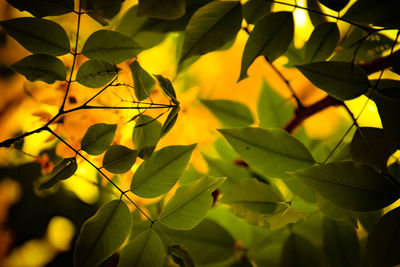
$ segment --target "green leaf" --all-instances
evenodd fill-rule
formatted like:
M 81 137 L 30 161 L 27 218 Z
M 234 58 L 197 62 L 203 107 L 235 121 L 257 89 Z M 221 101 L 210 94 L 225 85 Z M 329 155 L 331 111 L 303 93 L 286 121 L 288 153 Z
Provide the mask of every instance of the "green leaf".
M 138 153 L 136 150 L 132 150 L 124 146 L 120 145 L 112 145 L 106 152 L 103 159 L 103 167 L 107 170 L 113 173 L 120 174 L 124 173 L 130 170 L 136 160 Z
M 87 57 L 91 59 L 95 59 L 117 64 L 134 57 L 139 53 L 142 49 L 138 44 L 129 37 L 120 33 L 115 31 L 103 30 L 99 30 L 90 35 L 86 41 L 82 50 L 82 53 Z
M 70 52 L 70 45 L 68 37 L 63 28 L 58 24 L 49 20 L 25 17 L 0 22 L 0 24 L 7 33 L 11 36 L 25 48 L 31 52 L 37 54 L 46 54 L 56 56 L 63 55 Z
M 350 1 L 351 0 L 319 0 L 320 3 L 329 8 L 333 10 L 338 12 L 342 10 Z
M 326 253 L 328 260 L 332 267 L 349 267 L 360 266 L 360 250 L 358 238 L 355 229 L 346 224 L 335 221 L 324 217 L 322 224 L 323 234 L 323 247 Z
M 95 215 L 91 217 L 83 224 L 79 235 L 75 245 L 74 256 L 74 267 L 81 267 L 97 266 L 114 253 L 122 244 L 129 233 L 132 223 L 130 211 L 124 202 L 120 200 L 114 200 L 104 205 L 97 211 Z
M 369 262 L 371 267 L 388 267 L 400 264 L 400 254 L 398 253 L 398 249 L 400 246 L 400 233 L 399 229 L 400 221 L 400 209 L 399 207 L 385 214 L 378 222 L 368 237 L 367 248 Z
M 352 212 L 348 210 L 340 208 L 331 201 L 325 199 L 318 194 L 317 197 L 317 202 L 321 212 L 327 217 L 331 219 L 336 221 L 343 222 L 354 228 L 358 228 L 357 220 L 357 216 L 355 212 Z
M 137 13 L 138 16 L 152 17 L 157 18 L 169 20 L 174 19 L 181 17 L 185 14 L 185 10 L 186 4 L 185 0 L 139 0 L 139 3 Z
M 272 2 L 261 0 L 250 0 L 244 4 L 243 7 L 243 15 L 245 19 L 248 24 L 254 24 L 260 19 L 266 15 L 271 11 Z
M 37 0 L 33 1 L 29 0 L 7 0 L 7 2 L 16 8 L 21 11 L 27 11 L 36 17 L 55 16 L 66 14 L 74 11 L 74 0 Z
M 294 107 L 279 94 L 273 90 L 264 79 L 262 86 L 261 93 L 259 97 L 257 108 L 258 115 L 260 122 L 260 126 L 264 128 L 269 128 L 267 127 L 276 128 L 280 128 L 293 116 L 294 112 Z
M 180 109 L 180 107 L 179 105 L 175 105 L 170 111 L 165 121 L 162 126 L 161 134 L 161 138 L 163 136 L 170 131 L 176 122 L 177 120 Z
M 322 61 L 328 58 L 332 54 L 336 47 L 338 43 L 340 37 L 340 33 L 337 24 L 332 22 L 325 22 L 316 26 L 311 35 L 305 46 L 305 62 L 311 62 Z
M 144 115 L 140 115 L 137 120 L 132 134 L 132 138 L 135 149 L 139 152 L 139 156 L 145 159 L 151 156 L 160 138 L 162 127 L 160 122 L 153 118 L 149 116 Z
M 181 62 L 190 57 L 198 55 L 202 55 L 215 50 L 221 47 L 225 44 L 234 39 L 241 27 L 242 19 L 242 8 L 239 1 L 212 1 L 197 10 L 191 18 L 185 30 L 185 37 L 180 62 Z
M 287 68 L 295 68 L 296 65 L 303 64 L 304 62 L 304 58 L 305 48 L 304 44 L 301 48 L 296 48 L 293 41 L 292 42 L 288 48 L 284 54 L 284 55 L 288 60 L 288 62 L 284 65 L 283 66 Z
M 334 162 L 323 165 L 316 166 L 294 172 L 293 175 L 304 181 L 310 186 L 324 197 L 340 207 L 355 211 L 370 211 L 383 208 L 397 200 L 400 196 L 400 192 L 386 175 L 381 174 L 373 168 L 363 164 L 351 162 Z
M 303 144 L 285 131 L 280 129 L 264 129 L 247 127 L 249 128 L 227 129 L 218 130 L 227 140 L 244 161 L 257 171 L 266 176 L 285 178 L 290 176 L 285 173 L 314 165 L 315 162 L 311 154 Z
M 77 165 L 75 157 L 71 157 L 73 158 L 67 158 L 63 159 L 60 163 L 55 166 L 51 172 L 39 186 L 39 190 L 41 190 L 48 189 L 62 180 L 64 180 L 70 178 L 75 173 L 77 169 Z
M 307 0 L 306 5 L 308 9 L 308 12 L 307 12 L 312 24 L 315 26 L 316 26 L 322 23 L 327 22 L 327 17 L 323 15 L 320 14 L 323 13 L 323 12 L 320 5 L 318 0 Z
M 312 243 L 298 234 L 292 233 L 286 240 L 282 249 L 280 267 L 302 267 L 311 266 L 315 267 L 320 266 L 318 259 L 318 252 Z
M 107 20 L 113 18 L 120 12 L 122 4 L 124 0 L 86 0 L 82 2 L 82 8 L 85 10 L 87 14 L 98 22 L 103 26 L 109 25 L 108 24 Z
M 168 78 L 166 78 L 161 75 L 155 75 L 156 78 L 160 87 L 165 95 L 167 95 L 174 104 L 179 105 L 179 102 L 176 97 L 176 93 L 174 88 L 171 82 Z
M 170 238 L 177 244 L 181 244 L 188 248 L 189 253 L 192 257 L 195 264 L 198 265 L 203 265 L 221 262 L 233 256 L 234 251 L 235 241 L 229 233 L 217 223 L 209 219 L 205 219 L 194 228 L 188 231 L 180 231 L 168 229 L 165 231 Z
M 250 66 L 257 57 L 262 55 L 266 57 L 268 61 L 272 63 L 276 59 L 286 51 L 292 41 L 294 32 L 294 27 L 293 16 L 291 12 L 275 12 L 267 15 L 258 21 L 255 25 L 253 30 L 250 34 L 245 46 L 242 60 L 239 81 L 247 77 L 247 71 Z
M 213 200 L 211 193 L 221 185 L 225 180 L 225 178 L 217 178 L 206 176 L 192 183 L 179 187 L 171 199 L 167 202 L 159 216 L 158 221 L 168 227 L 177 230 L 191 230 L 203 220 L 212 204 Z
M 144 266 L 158 267 L 162 267 L 164 263 L 165 254 L 165 250 L 164 245 L 161 240 L 157 233 L 153 229 L 149 229 L 142 233 L 130 242 L 128 244 L 121 252 L 119 267 Z
M 151 198 L 159 196 L 169 191 L 175 184 L 182 174 L 188 163 L 192 152 L 197 144 L 186 146 L 171 146 L 165 147 L 160 150 L 153 153 L 150 158 L 144 161 L 138 168 L 133 176 L 131 186 L 131 191 L 135 194 L 142 197 Z
M 82 139 L 81 144 L 81 149 L 91 155 L 99 155 L 103 153 L 110 145 L 114 137 L 117 128 L 117 124 L 96 123 L 98 124 L 91 125 L 86 132 Z
M 25 76 L 27 80 L 33 82 L 38 80 L 43 81 L 49 84 L 53 84 L 56 80 L 65 81 L 66 77 L 66 70 L 65 66 L 62 61 L 55 57 L 49 55 L 37 54 L 28 56 L 10 66 L 12 69 Z
M 155 82 L 151 75 L 141 67 L 137 61 L 135 59 L 129 66 L 132 74 L 134 85 L 134 91 L 137 98 L 140 101 L 144 100 L 150 96 L 155 86 Z
M 81 84 L 88 87 L 93 88 L 98 88 L 106 84 L 112 80 L 114 76 L 118 73 L 119 69 L 114 65 L 110 63 L 104 61 L 96 60 L 88 60 L 81 65 L 78 70 L 76 77 L 76 81 Z
M 254 123 L 253 117 L 249 109 L 246 105 L 239 102 L 228 100 L 210 100 L 200 99 L 201 103 L 207 107 L 217 118 L 224 126 L 231 127 L 241 127 L 248 126 Z
M 169 258 L 170 262 L 173 262 L 173 264 L 167 266 L 169 266 L 178 267 L 177 263 L 182 264 L 179 266 L 191 267 L 195 267 L 193 260 L 186 247 L 179 245 L 168 246 L 168 250 Z M 166 265 L 165 263 L 164 266 Z
M 249 223 L 258 225 L 269 215 L 278 213 L 286 209 L 288 205 L 269 185 L 260 182 L 256 179 L 252 178 L 253 179 L 245 179 L 238 182 L 231 186 L 229 191 L 225 193 L 220 201 L 231 206 L 233 213 L 239 217 L 244 218 Z
M 397 11 L 400 1 L 398 0 L 384 1 L 382 2 L 366 0 L 358 0 L 352 5 L 343 17 L 345 19 L 360 23 L 371 24 L 375 26 L 379 26 L 389 28 L 393 28 L 398 29 L 400 24 L 400 18 Z
M 388 138 L 398 147 L 400 146 L 400 97 L 394 97 L 389 94 L 385 95 L 385 91 L 381 91 L 369 90 L 370 97 L 375 103 L 378 109 L 379 114 L 382 122 L 383 128 Z
M 354 136 L 350 145 L 350 155 L 354 161 L 364 163 L 373 167 L 384 172 L 387 168 L 387 161 L 389 158 L 396 150 L 389 140 L 386 136 L 383 129 L 376 128 L 370 127 L 359 127 L 354 135 Z
M 367 212 L 356 212 L 359 222 L 365 230 L 366 232 L 371 233 L 371 232 L 381 217 L 383 216 L 382 211 L 383 210 L 375 210 L 377 211 Z
M 357 97 L 365 93 L 370 86 L 367 76 L 362 68 L 349 62 L 342 62 L 332 61 L 328 62 L 323 61 L 301 65 L 296 66 L 306 78 L 310 80 L 313 84 L 326 92 L 330 95 L 341 100 L 349 100 Z

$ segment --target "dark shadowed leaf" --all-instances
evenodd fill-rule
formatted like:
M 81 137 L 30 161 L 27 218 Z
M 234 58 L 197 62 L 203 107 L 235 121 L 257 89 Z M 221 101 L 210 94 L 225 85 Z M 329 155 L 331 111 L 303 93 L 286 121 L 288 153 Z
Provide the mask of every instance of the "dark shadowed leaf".
M 140 115 L 137 120 L 132 134 L 132 138 L 135 149 L 139 152 L 139 156 L 145 159 L 149 157 L 153 152 L 160 138 L 161 134 L 162 127 L 160 122 L 149 116 L 145 115 Z
M 343 222 L 354 228 L 358 228 L 357 221 L 357 217 L 356 213 L 342 208 L 338 206 L 331 201 L 324 198 L 317 194 L 317 202 L 321 212 L 326 216 L 331 219 L 336 221 Z
M 99 155 L 103 153 L 110 145 L 114 137 L 117 128 L 117 124 L 96 123 L 98 124 L 91 125 L 86 132 L 82 139 L 81 144 L 81 149 L 85 151 L 91 155 Z
M 179 102 L 176 97 L 176 93 L 174 88 L 171 82 L 168 78 L 166 78 L 161 75 L 155 75 L 156 78 L 160 87 L 165 95 L 169 97 L 172 102 L 177 105 L 179 105 Z
M 327 256 L 328 260 L 332 267 L 351 267 L 360 266 L 360 250 L 358 238 L 355 229 L 350 226 L 346 224 L 335 221 L 324 217 L 322 224 L 323 234 L 323 247 Z
M 250 0 L 244 4 L 243 7 L 243 15 L 245 19 L 248 24 L 254 24 L 260 19 L 266 15 L 271 11 L 272 2 L 261 0 Z
M 73 158 L 66 158 L 54 167 L 50 174 L 47 175 L 45 179 L 39 186 L 39 190 L 47 189 L 51 187 L 61 181 L 69 178 L 76 172 L 77 168 L 77 165 L 76 160 L 73 156 Z
M 133 176 L 131 186 L 131 191 L 135 194 L 142 197 L 151 198 L 159 196 L 169 191 L 175 184 L 182 174 L 188 163 L 192 152 L 197 144 L 186 146 L 171 146 L 165 147 L 160 150 L 153 153 L 150 158 L 144 161 L 138 168 Z
M 391 154 L 393 154 L 396 149 L 394 147 L 386 136 L 383 129 L 370 127 L 360 127 L 356 132 L 352 140 L 350 147 L 350 154 L 353 160 L 355 161 L 364 163 L 374 167 L 379 170 L 384 171 L 387 169 L 386 165 L 389 158 Z
M 47 55 L 37 54 L 28 56 L 10 66 L 12 69 L 25 76 L 27 80 L 32 82 L 40 80 L 45 82 L 51 84 L 58 80 L 65 81 L 66 77 L 66 70 L 65 66 L 62 61 L 57 58 L 53 56 Z
M 167 117 L 162 126 L 161 135 L 161 137 L 168 133 L 172 128 L 176 122 L 177 120 L 180 109 L 180 107 L 179 105 L 175 105 L 170 111 Z
M 307 0 L 307 7 L 309 11 L 308 10 L 308 15 L 313 25 L 316 26 L 322 23 L 327 22 L 327 17 L 326 17 L 320 14 L 323 13 L 320 5 L 318 0 Z
M 325 91 L 332 96 L 341 100 L 347 100 L 355 98 L 365 93 L 370 86 L 367 76 L 362 68 L 349 62 L 333 62 L 335 61 L 328 62 L 323 61 L 296 66 L 303 74 L 308 79 L 316 86 Z
M 383 208 L 397 200 L 400 196 L 400 192 L 386 175 L 381 174 L 373 168 L 363 164 L 351 162 L 335 162 L 322 165 L 316 166 L 294 172 L 293 175 L 304 181 L 325 198 L 342 208 L 357 211 L 370 211 Z
M 224 126 L 231 127 L 241 127 L 248 126 L 254 123 L 253 117 L 248 107 L 245 105 L 239 102 L 228 100 L 210 100 L 200 99 L 201 103 L 207 107 L 217 118 Z
M 340 37 L 340 33 L 337 24 L 332 22 L 326 22 L 316 26 L 305 46 L 305 59 L 304 57 L 305 62 L 312 62 L 321 61 L 326 59 L 332 54 L 336 47 L 338 43 Z
M 295 68 L 296 65 L 303 64 L 304 62 L 304 60 L 305 46 L 304 46 L 300 48 L 296 48 L 293 41 L 292 42 L 288 48 L 284 54 L 284 55 L 288 60 L 288 61 L 284 66 L 284 67 L 289 68 Z
M 92 88 L 97 88 L 102 86 L 106 84 L 111 81 L 114 76 L 118 73 L 119 69 L 114 65 L 110 63 L 104 61 L 96 60 L 88 60 L 82 64 L 78 70 L 76 77 L 76 81 L 85 86 Z
M 177 244 L 184 245 L 187 249 L 193 260 L 196 265 L 210 264 L 223 261 L 233 256 L 233 249 L 235 245 L 235 241 L 229 233 L 217 223 L 209 219 L 205 219 L 194 228 L 188 231 L 179 231 L 167 229 L 165 231 L 168 236 Z
M 120 200 L 113 200 L 100 208 L 95 215 L 90 218 L 83 224 L 75 246 L 74 255 L 74 266 L 78 267 L 97 266 L 114 253 L 123 243 L 130 231 L 132 221 L 130 211 L 124 202 Z
M 125 1 L 123 0 L 84 0 L 86 1 L 82 1 L 82 8 L 85 9 L 87 14 L 102 25 L 104 26 L 108 25 L 108 24 L 107 20 L 111 19 L 117 15 L 120 12 L 122 3 Z
M 236 1 L 212 1 L 197 10 L 191 18 L 185 30 L 185 37 L 182 51 L 180 61 L 181 62 L 190 57 L 198 55 L 202 55 L 215 50 L 221 47 L 225 44 L 234 39 L 241 27 L 242 17 L 242 8 L 240 2 Z
M 361 224 L 366 231 L 366 232 L 371 233 L 371 232 L 379 220 L 383 215 L 383 210 L 375 210 L 377 211 L 365 212 L 358 212 L 356 213 L 360 224 Z
M 136 96 L 139 101 L 141 101 L 149 97 L 151 94 L 155 86 L 155 82 L 153 78 L 147 71 L 142 68 L 136 60 L 129 65 L 131 71 L 134 84 L 134 91 Z
M 367 249 L 369 262 L 371 267 L 388 267 L 400 264 L 400 256 L 399 252 L 400 242 L 400 233 L 399 229 L 400 221 L 400 206 L 384 215 L 378 222 L 368 237 Z
M 74 0 L 34 0 L 36 1 L 28 0 L 8 0 L 6 1 L 16 8 L 21 11 L 27 11 L 36 17 L 53 16 L 61 15 L 75 11 L 74 10 Z
M 319 0 L 320 3 L 329 8 L 333 10 L 338 12 L 342 10 L 350 1 L 351 0 Z
M 192 229 L 202 221 L 211 207 L 213 200 L 211 193 L 221 185 L 225 180 L 225 178 L 217 178 L 206 176 L 193 182 L 179 187 L 171 199 L 167 202 L 158 218 L 159 221 L 166 226 L 172 229 L 179 230 L 188 230 Z
M 286 240 L 282 249 L 280 267 L 302 267 L 311 266 L 315 267 L 320 266 L 318 259 L 318 252 L 312 243 L 311 243 L 306 239 L 299 235 L 292 233 Z
M 95 59 L 105 61 L 116 64 L 122 62 L 135 56 L 141 51 L 141 47 L 134 41 L 129 37 L 120 33 L 115 31 L 103 30 L 99 30 L 90 35 L 86 41 L 82 50 L 82 53 L 87 57 L 91 59 Z
M 261 224 L 260 221 L 264 220 L 265 217 L 269 215 L 278 213 L 288 208 L 288 204 L 276 193 L 273 190 L 269 185 L 260 182 L 256 179 L 252 178 L 253 179 L 245 179 L 238 182 L 230 187 L 229 191 L 224 194 L 220 202 L 229 204 L 236 216 L 246 219 L 245 220 L 249 223 L 257 225 Z
M 399 28 L 400 22 L 400 18 L 398 14 L 397 10 L 400 4 L 400 0 L 392 0 L 380 2 L 378 1 L 362 0 L 358 0 L 349 9 L 344 16 L 344 18 L 355 22 L 363 23 L 368 24 L 372 24 L 375 26 L 379 26 L 391 28 Z
M 263 83 L 257 106 L 258 115 L 260 122 L 260 126 L 264 128 L 280 128 L 293 116 L 294 112 L 294 108 L 292 104 L 286 100 L 279 94 L 273 89 L 272 89 L 266 81 L 263 81 Z
M 63 28 L 58 24 L 50 20 L 40 19 L 28 17 L 24 17 L 0 22 L 0 24 L 7 33 L 11 36 L 25 48 L 31 52 L 37 54 L 47 54 L 55 56 L 59 56 L 70 52 L 70 43 L 67 35 Z
M 152 17 L 157 18 L 169 20 L 179 18 L 185 14 L 186 0 L 139 0 L 138 8 L 137 13 L 138 16 Z
M 266 57 L 269 62 L 272 62 L 284 53 L 288 48 L 293 39 L 294 27 L 293 16 L 291 12 L 278 12 L 269 14 L 258 21 L 250 35 L 245 47 L 242 59 L 239 81 L 247 77 L 247 71 L 250 66 L 257 57 L 262 55 Z
M 285 173 L 314 165 L 315 161 L 310 153 L 302 143 L 294 137 L 290 135 L 285 131 L 280 129 L 264 129 L 247 127 L 249 128 L 225 129 L 218 130 L 224 136 L 234 149 L 242 158 L 247 163 L 253 168 L 266 176 L 283 178 L 290 176 Z
M 103 167 L 107 170 L 113 173 L 120 174 L 124 173 L 130 170 L 136 160 L 138 153 L 136 150 L 132 150 L 124 146 L 120 145 L 112 145 L 106 152 L 103 159 Z
M 168 254 L 170 258 L 170 261 L 185 267 L 195 267 L 193 260 L 187 248 L 183 246 L 179 245 L 168 246 Z M 176 267 L 172 263 L 171 267 L 173 266 Z M 166 266 L 166 264 L 163 265 Z
M 164 263 L 165 253 L 166 255 L 164 245 L 161 240 L 157 233 L 153 229 L 149 229 L 144 232 L 128 243 L 126 247 L 121 252 L 119 267 L 143 266 L 156 267 L 162 267 Z

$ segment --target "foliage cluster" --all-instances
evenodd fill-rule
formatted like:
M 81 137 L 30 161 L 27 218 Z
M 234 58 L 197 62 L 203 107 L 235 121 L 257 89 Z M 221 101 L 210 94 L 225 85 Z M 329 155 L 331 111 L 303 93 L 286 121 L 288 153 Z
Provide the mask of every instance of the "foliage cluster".
M 73 260 L 75 266 L 304 266 L 392 266 L 400 263 L 400 208 L 391 205 L 400 198 L 400 166 L 394 154 L 400 146 L 400 81 L 382 76 L 386 69 L 400 76 L 400 54 L 396 49 L 400 31 L 399 0 L 377 1 L 362 0 L 354 1 L 308 0 L 306 7 L 290 1 L 251 0 L 247 1 L 176 0 L 172 1 L 140 0 L 121 15 L 122 0 L 42 0 L 38 1 L 6 0 L 14 7 L 33 15 L 2 21 L 0 25 L 6 32 L 32 54 L 13 64 L 11 68 L 31 82 L 40 81 L 49 84 L 64 82 L 67 87 L 57 113 L 42 126 L 1 142 L 0 147 L 20 147 L 23 138 L 45 131 L 70 149 L 74 156 L 60 159 L 54 155 L 52 159 L 58 162 L 52 170 L 34 183 L 36 194 L 46 197 L 59 194 L 61 181 L 72 178 L 83 161 L 91 165 L 109 185 L 97 185 L 118 193 L 105 196 L 101 206 L 91 218 L 88 206 L 79 220 L 80 232 L 74 245 Z M 204 157 L 210 169 L 206 175 L 187 167 L 196 144 L 157 147 L 158 142 L 174 126 L 180 111 L 180 103 L 171 80 L 163 76 L 147 72 L 136 58 L 138 54 L 158 44 L 171 32 L 180 32 L 185 37 L 178 46 L 177 75 L 183 72 L 204 54 L 229 47 L 241 30 L 248 33 L 238 82 L 248 77 L 248 69 L 260 55 L 284 79 L 294 101 L 285 100 L 265 83 L 258 104 L 259 127 L 253 127 L 255 120 L 249 108 L 241 103 L 228 100 L 200 100 L 224 126 L 214 146 L 221 158 Z M 136 123 L 132 133 L 133 149 L 114 140 L 119 125 L 100 122 L 87 128 L 77 149 L 54 127 L 71 114 L 90 110 L 134 110 L 139 112 L 130 119 Z M 348 113 L 353 123 L 344 136 L 334 145 L 309 139 L 299 126 L 304 120 L 329 106 L 342 106 Z M 304 105 L 282 74 L 272 63 L 283 55 L 288 58 L 287 68 L 296 68 L 314 85 L 328 94 L 325 98 L 309 106 Z M 384 128 L 361 127 L 345 102 L 363 95 L 376 104 Z M 306 10 L 314 28 L 308 41 L 300 49 L 293 46 L 296 10 Z M 135 100 L 120 106 L 98 105 L 97 98 L 113 87 L 123 87 L 133 91 Z M 71 86 L 78 83 L 94 94 L 71 108 L 68 102 Z M 89 16 L 105 27 L 81 41 L 80 34 L 82 16 Z M 54 18 L 73 12 L 76 17 L 76 31 L 70 36 Z M 15 177 L 33 167 L 29 165 L 3 168 L 1 177 Z M 133 83 L 120 82 L 119 75 L 123 63 L 128 61 Z M 125 191 L 117 179 L 132 169 L 135 173 L 130 178 L 130 189 Z M 163 92 L 165 102 L 155 103 L 151 97 L 156 89 Z M 156 199 L 145 207 L 137 204 L 136 197 Z M 349 144 L 344 141 L 348 133 L 355 133 Z M 66 64 L 65 55 L 73 56 L 72 63 Z M 395 40 L 385 34 L 395 32 Z M 102 165 L 97 167 L 96 160 L 99 156 Z M 150 117 L 148 111 L 159 112 Z M 378 72 L 377 79 L 369 76 Z

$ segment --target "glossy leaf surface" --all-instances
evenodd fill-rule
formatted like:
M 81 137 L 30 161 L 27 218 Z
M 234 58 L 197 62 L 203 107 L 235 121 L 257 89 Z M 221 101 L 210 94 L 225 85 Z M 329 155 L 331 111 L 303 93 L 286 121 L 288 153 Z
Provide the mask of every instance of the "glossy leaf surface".
M 114 137 L 117 128 L 117 124 L 96 123 L 98 124 L 91 125 L 86 132 L 82 139 L 81 144 L 81 149 L 85 151 L 91 155 L 99 155 L 103 153 L 110 145 Z
M 153 153 L 150 158 L 144 161 L 138 168 L 133 176 L 131 186 L 131 191 L 138 196 L 150 198 L 156 197 L 169 191 L 175 184 L 182 174 L 188 163 L 192 152 L 196 145 L 182 146 L 171 146 L 165 147 L 160 150 Z
M 136 160 L 138 153 L 136 150 L 132 150 L 124 146 L 120 145 L 112 145 L 106 152 L 103 159 L 103 167 L 107 170 L 113 173 L 120 174 L 124 173 L 130 170 Z

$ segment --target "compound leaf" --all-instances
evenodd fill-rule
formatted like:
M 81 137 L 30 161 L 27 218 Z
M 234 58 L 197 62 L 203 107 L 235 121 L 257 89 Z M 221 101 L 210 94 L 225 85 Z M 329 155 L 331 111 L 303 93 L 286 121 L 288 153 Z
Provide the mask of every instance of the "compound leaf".
M 104 61 L 96 60 L 88 60 L 82 64 L 78 70 L 76 77 L 76 81 L 85 86 L 92 88 L 98 88 L 106 84 L 112 80 L 114 76 L 118 73 L 119 69 L 114 65 L 110 63 Z
M 126 204 L 120 200 L 113 200 L 99 208 L 95 215 L 91 217 L 83 224 L 75 246 L 74 255 L 74 266 L 78 267 L 97 266 L 114 253 L 122 244 L 126 238 L 130 230 L 132 222 L 130 211 Z
M 138 153 L 136 150 L 132 150 L 124 146 L 120 145 L 112 145 L 106 152 L 103 159 L 103 167 L 107 170 L 113 173 L 120 174 L 124 173 L 130 170 L 136 160 Z
M 85 151 L 91 155 L 99 155 L 103 153 L 110 145 L 114 137 L 117 128 L 117 124 L 96 123 L 98 124 L 91 125 L 86 132 L 81 142 L 81 149 Z

